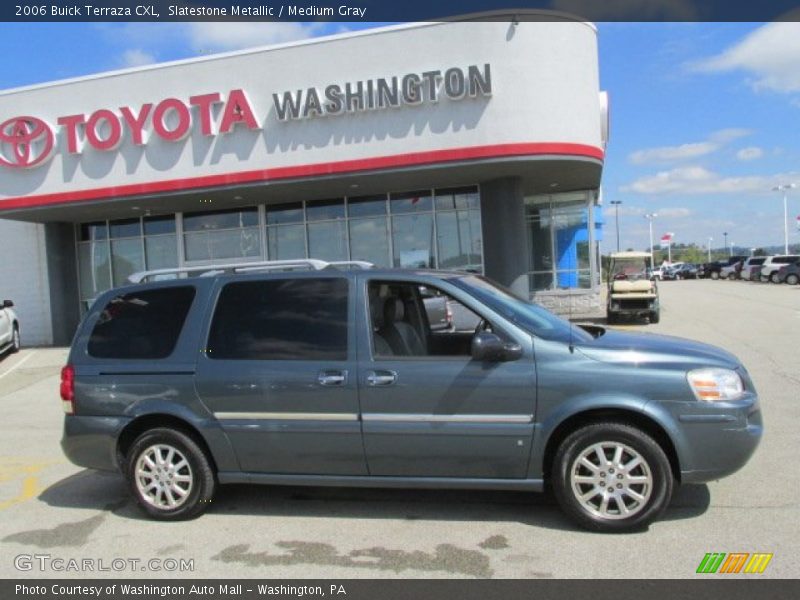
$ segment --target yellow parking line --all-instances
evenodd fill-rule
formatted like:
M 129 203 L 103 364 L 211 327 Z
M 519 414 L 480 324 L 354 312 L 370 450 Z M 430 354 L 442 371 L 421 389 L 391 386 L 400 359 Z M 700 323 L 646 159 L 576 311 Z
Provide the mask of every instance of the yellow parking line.
M 36 462 L 21 464 L 19 458 L 14 458 L 9 461 L 0 459 L 0 483 L 13 485 L 17 480 L 22 479 L 16 495 L 8 499 L 0 501 L 0 511 L 34 498 L 39 494 L 42 489 L 38 474 L 47 467 L 57 463 L 57 461 Z

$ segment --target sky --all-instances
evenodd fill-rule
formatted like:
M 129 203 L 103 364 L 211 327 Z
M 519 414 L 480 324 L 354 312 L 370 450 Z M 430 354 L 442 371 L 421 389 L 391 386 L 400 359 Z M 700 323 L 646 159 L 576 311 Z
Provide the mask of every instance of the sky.
M 603 175 L 603 200 L 606 206 L 606 247 L 615 241 L 615 220 L 608 201 L 618 200 L 621 248 L 646 249 L 649 245 L 648 213 L 655 213 L 653 231 L 656 242 L 663 233 L 674 232 L 674 243 L 687 243 L 722 248 L 725 241 L 742 248 L 783 245 L 783 195 L 771 188 L 796 181 L 798 188 L 789 192 L 789 243 L 800 242 L 796 221 L 800 208 L 800 23 L 599 23 L 598 36 L 601 87 L 610 94 L 611 128 Z M 122 68 L 331 34 L 378 24 L 308 23 L 2 23 L 0 41 L 0 90 Z M 20 49 L 27 49 L 22 61 Z

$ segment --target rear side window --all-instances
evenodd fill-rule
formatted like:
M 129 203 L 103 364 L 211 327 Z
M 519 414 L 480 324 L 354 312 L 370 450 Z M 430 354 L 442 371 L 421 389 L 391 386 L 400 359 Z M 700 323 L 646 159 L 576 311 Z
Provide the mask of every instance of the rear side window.
M 229 283 L 222 289 L 213 318 L 206 355 L 212 359 L 251 360 L 347 360 L 347 324 L 348 284 L 345 278 L 297 279 L 253 281 Z
M 89 355 L 96 358 L 125 359 L 162 359 L 168 357 L 174 350 L 195 295 L 195 288 L 191 286 L 183 286 L 149 290 L 116 296 L 105 306 L 91 334 L 88 345 Z

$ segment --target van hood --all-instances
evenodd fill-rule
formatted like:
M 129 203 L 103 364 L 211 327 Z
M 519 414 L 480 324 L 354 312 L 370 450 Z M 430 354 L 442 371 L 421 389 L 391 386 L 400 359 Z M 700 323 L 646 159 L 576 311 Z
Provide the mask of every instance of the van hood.
M 678 337 L 647 333 L 625 332 L 605 328 L 603 333 L 591 340 L 576 344 L 575 349 L 588 358 L 602 362 L 621 364 L 635 364 L 645 366 L 667 365 L 683 368 L 718 367 L 732 369 L 741 368 L 741 362 L 732 354 L 715 346 Z

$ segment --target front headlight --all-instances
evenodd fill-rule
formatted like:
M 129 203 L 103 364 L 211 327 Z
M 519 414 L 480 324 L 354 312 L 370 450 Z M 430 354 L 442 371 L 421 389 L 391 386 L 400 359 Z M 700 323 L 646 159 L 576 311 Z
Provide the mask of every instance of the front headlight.
M 720 368 L 704 368 L 687 372 L 687 379 L 696 399 L 703 401 L 730 401 L 740 399 L 744 393 L 744 386 L 741 378 L 738 373 L 732 370 Z

